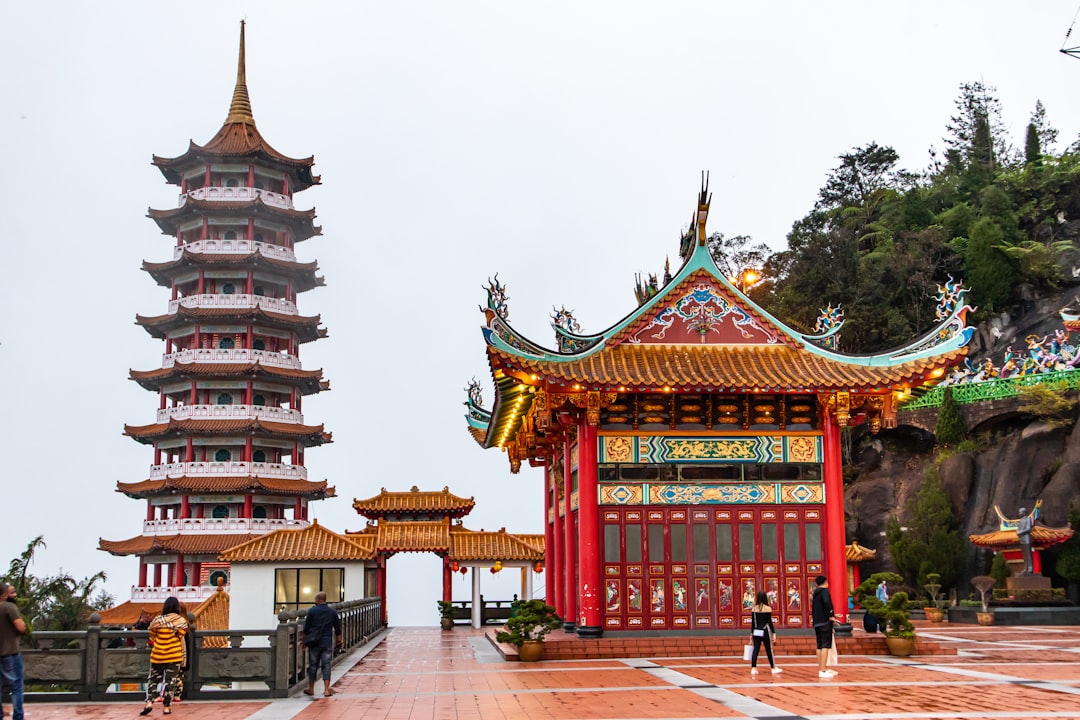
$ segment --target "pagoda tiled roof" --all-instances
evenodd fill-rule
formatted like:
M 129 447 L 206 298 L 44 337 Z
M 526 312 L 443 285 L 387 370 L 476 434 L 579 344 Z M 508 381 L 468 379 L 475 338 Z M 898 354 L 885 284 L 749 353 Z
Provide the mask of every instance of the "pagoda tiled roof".
M 291 330 L 296 333 L 301 343 L 327 337 L 327 329 L 318 327 L 321 320 L 320 315 L 310 316 L 292 315 L 264 310 L 259 306 L 246 308 L 228 307 L 190 307 L 179 305 L 176 312 L 158 316 L 148 316 L 136 315 L 136 324 L 142 326 L 155 338 L 164 339 L 168 332 L 192 322 L 202 321 L 258 323 L 272 327 Z
M 316 522 L 303 529 L 283 529 L 272 532 L 231 548 L 221 554 L 221 559 L 230 562 L 320 561 L 356 561 L 374 559 L 374 537 L 364 535 L 344 536 L 327 529 Z
M 421 491 L 414 485 L 409 492 L 391 492 L 382 487 L 380 494 L 367 499 L 354 499 L 353 508 L 362 516 L 371 518 L 382 517 L 388 515 L 441 514 L 453 517 L 459 517 L 469 513 L 475 505 L 474 499 L 455 496 L 446 486 L 440 491 Z
M 314 236 L 322 235 L 321 227 L 314 225 L 315 209 L 301 210 L 281 207 L 264 201 L 261 196 L 248 200 L 204 200 L 188 196 L 180 207 L 161 210 L 148 208 L 147 217 L 155 221 L 163 234 L 175 236 L 179 227 L 192 221 L 206 216 L 242 214 L 248 216 L 264 218 L 270 222 L 287 224 L 292 230 L 293 242 L 300 242 Z
M 306 497 L 310 499 L 336 497 L 336 488 L 328 485 L 328 481 L 310 481 L 297 479 L 275 478 L 263 478 L 248 476 L 179 476 L 159 480 L 151 479 L 130 483 L 118 482 L 116 491 L 137 499 L 184 493 L 227 493 L 231 494 L 252 491 L 275 495 L 284 495 Z
M 170 418 L 169 422 L 140 426 L 125 425 L 125 434 L 145 443 L 149 443 L 168 436 L 215 435 L 234 435 L 240 433 L 249 433 L 260 436 L 275 436 L 306 440 L 311 446 L 332 442 L 332 433 L 326 432 L 323 424 L 312 426 L 299 424 L 274 422 L 258 418 L 242 419 L 209 419 L 187 418 L 182 419 Z
M 235 546 L 261 536 L 256 534 L 220 534 L 193 533 L 169 535 L 140 535 L 126 540 L 114 541 L 99 539 L 99 549 L 118 556 L 133 555 L 164 555 L 177 554 L 194 555 L 219 554 Z
M 392 521 L 383 519 L 378 524 L 375 545 L 378 552 L 427 552 L 446 553 L 451 546 L 449 521 L 445 520 L 425 521 Z
M 450 534 L 451 544 L 448 556 L 451 560 L 464 561 L 514 560 L 535 561 L 544 559 L 544 544 L 542 535 L 527 535 L 519 536 L 508 533 L 504 528 L 497 531 L 473 531 L 459 525 L 452 528 Z
M 329 382 L 322 380 L 322 369 L 306 370 L 265 365 L 258 362 L 240 363 L 195 363 L 174 363 L 172 366 L 145 371 L 129 370 L 129 377 L 143 387 L 152 390 L 157 390 L 165 383 L 173 379 L 192 377 L 248 377 L 292 381 L 304 396 L 329 389 Z
M 310 172 L 314 161 L 312 157 L 297 159 L 286 156 L 276 150 L 266 142 L 256 128 L 246 84 L 246 68 L 244 24 L 242 20 L 238 60 L 237 78 L 229 111 L 225 123 L 215 136 L 205 145 L 200 146 L 191 141 L 187 153 L 174 158 L 154 156 L 153 164 L 159 168 L 170 183 L 179 184 L 182 171 L 186 168 L 214 159 L 252 159 L 282 169 L 292 177 L 294 190 L 302 190 L 319 183 L 319 178 Z
M 976 545 L 983 547 L 999 548 L 1018 547 L 1020 543 L 1015 529 L 1000 529 L 982 534 L 969 534 L 969 541 Z M 1073 537 L 1074 531 L 1069 527 L 1053 528 L 1037 524 L 1032 529 L 1031 533 L 1032 545 L 1041 549 L 1062 543 Z
M 101 619 L 99 623 L 103 626 L 123 626 L 130 627 L 135 625 L 144 614 L 152 616 L 160 614 L 162 603 L 158 602 L 136 602 L 130 600 L 108 609 L 99 612 Z
M 319 268 L 316 261 L 300 263 L 267 256 L 259 252 L 236 254 L 226 254 L 195 252 L 185 249 L 180 256 L 171 260 L 162 262 L 143 261 L 142 269 L 150 274 L 159 285 L 169 287 L 175 274 L 194 268 L 202 268 L 210 266 L 227 266 L 242 269 L 262 270 L 279 273 L 292 278 L 297 292 L 302 292 L 325 285 L 324 278 L 316 274 Z
M 858 542 L 853 541 L 845 547 L 846 558 L 848 562 L 860 562 L 873 559 L 877 557 L 877 551 L 860 545 Z

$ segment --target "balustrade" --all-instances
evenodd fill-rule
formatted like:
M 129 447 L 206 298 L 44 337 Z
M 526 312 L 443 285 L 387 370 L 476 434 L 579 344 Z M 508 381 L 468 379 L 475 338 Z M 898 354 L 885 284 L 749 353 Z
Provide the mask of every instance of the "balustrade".
M 293 369 L 303 369 L 299 357 L 285 353 L 241 348 L 228 349 L 208 348 L 188 349 L 164 354 L 162 360 L 162 368 L 172 367 L 176 363 L 186 364 L 195 363 L 247 363 L 258 362 L 263 365 Z
M 1073 370 L 1062 370 L 1007 378 L 999 378 L 975 382 L 962 382 L 946 386 L 936 386 L 919 397 L 901 404 L 898 409 L 902 411 L 909 411 L 940 406 L 946 390 L 951 389 L 954 400 L 960 404 L 1007 399 L 1016 397 L 1020 392 L 1019 388 L 1043 384 L 1061 390 L 1080 388 L 1080 372 Z
M 229 462 L 201 461 L 199 462 L 177 462 L 150 466 L 149 476 L 151 480 L 172 477 L 206 476 L 211 477 L 250 477 L 296 479 L 307 480 L 309 475 L 305 466 L 276 463 L 254 462 Z
M 257 188 L 247 187 L 232 187 L 210 186 L 189 191 L 179 196 L 178 207 L 184 206 L 188 198 L 205 201 L 250 201 L 260 197 L 265 204 L 286 209 L 293 209 L 292 198 L 287 195 Z
M 296 304 L 284 299 L 243 293 L 217 294 L 199 294 L 187 296 L 170 301 L 168 308 L 169 313 L 176 313 L 179 307 L 198 308 L 251 308 L 257 306 L 265 310 L 286 314 L 294 315 L 298 313 Z
M 171 419 L 245 419 L 258 418 L 282 423 L 303 424 L 303 416 L 300 411 L 273 406 L 266 406 L 239 404 L 227 405 L 205 405 L 197 404 L 170 407 L 157 410 L 157 423 L 166 423 Z
M 174 518 L 168 519 L 143 520 L 143 535 L 170 535 L 180 533 L 239 534 L 264 533 L 281 529 L 301 529 L 309 526 L 309 522 L 305 520 L 282 518 L 273 519 L 261 518 Z
M 246 239 L 208 239 L 188 242 L 174 248 L 174 259 L 179 259 L 185 250 L 194 253 L 219 254 L 247 254 L 256 251 L 266 256 L 291 262 L 296 262 L 295 254 L 292 249 L 270 243 Z
M 142 587 L 132 586 L 131 591 L 131 601 L 136 602 L 152 603 L 157 602 L 163 603 L 168 597 L 173 596 L 182 602 L 189 604 L 201 602 L 217 592 L 217 586 L 193 586 L 161 587 Z M 224 589 L 228 591 L 228 585 Z

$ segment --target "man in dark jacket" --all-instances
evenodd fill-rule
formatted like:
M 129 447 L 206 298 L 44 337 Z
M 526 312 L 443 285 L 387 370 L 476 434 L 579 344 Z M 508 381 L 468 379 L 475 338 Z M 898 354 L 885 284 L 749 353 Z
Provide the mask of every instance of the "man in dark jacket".
M 320 667 L 324 684 L 324 698 L 333 695 L 331 687 L 331 664 L 335 642 L 340 647 L 343 642 L 341 621 L 336 611 L 328 605 L 325 592 L 319 592 L 315 598 L 315 605 L 308 610 L 303 628 L 303 642 L 308 651 L 308 687 L 302 693 L 313 697 L 316 678 Z
M 827 580 L 824 575 L 820 575 L 815 578 L 816 588 L 812 597 L 812 621 L 815 631 L 817 652 L 819 667 L 818 678 L 829 678 L 837 675 L 835 671 L 827 669 L 827 656 L 833 641 L 833 625 L 835 619 L 833 606 Z

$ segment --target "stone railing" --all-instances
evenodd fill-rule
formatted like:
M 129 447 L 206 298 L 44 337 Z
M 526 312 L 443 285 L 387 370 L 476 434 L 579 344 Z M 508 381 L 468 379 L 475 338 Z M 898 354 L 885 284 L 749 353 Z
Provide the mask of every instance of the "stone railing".
M 253 417 L 282 423 L 303 424 L 303 415 L 300 411 L 279 407 L 241 404 L 225 405 L 207 405 L 197 404 L 193 405 L 175 406 L 157 410 L 157 423 L 165 423 L 172 419 L 249 419 Z
M 301 529 L 309 526 L 309 521 L 284 518 L 277 519 L 257 518 L 174 518 L 170 519 L 143 520 L 143 534 L 149 535 L 205 532 L 203 533 L 226 534 L 264 533 L 281 529 Z
M 198 476 L 221 477 L 249 477 L 295 479 L 308 480 L 308 470 L 304 466 L 275 463 L 199 461 L 201 462 L 178 462 L 150 466 L 149 479 L 164 479 L 168 477 L 185 477 Z
M 302 365 L 298 357 L 284 353 L 250 349 L 228 349 L 207 348 L 203 349 L 190 349 L 164 354 L 162 360 L 162 368 L 172 367 L 176 363 L 186 364 L 193 363 L 245 363 L 258 362 L 263 365 L 293 369 L 302 369 Z
M 260 295 L 241 293 L 195 294 L 169 301 L 168 313 L 176 313 L 179 307 L 196 308 L 238 308 L 245 309 L 257 306 L 264 310 L 286 314 L 294 315 L 298 313 L 296 304 L 288 300 Z
M 249 239 L 208 239 L 187 242 L 174 248 L 174 260 L 180 258 L 185 250 L 194 253 L 219 254 L 248 254 L 256 251 L 265 256 L 292 262 L 296 261 L 295 253 L 292 249 L 278 245 Z
M 192 630 L 193 641 L 189 645 L 188 668 L 184 676 L 185 698 L 195 700 L 263 699 L 288 697 L 306 686 L 307 655 L 301 643 L 304 612 L 279 614 L 277 628 L 256 630 Z M 59 632 L 38 631 L 31 636 L 36 648 L 23 650 L 25 686 L 35 688 L 26 693 L 27 701 L 61 702 L 94 700 L 123 701 L 143 700 L 143 692 L 119 691 L 120 684 L 145 684 L 149 670 L 148 631 L 102 629 L 98 613 L 93 613 L 88 630 Z M 342 622 L 342 638 L 346 650 L 358 647 L 378 637 L 385 631 L 381 597 L 334 603 Z M 206 647 L 209 638 L 224 638 L 225 647 Z M 335 665 L 348 654 L 334 654 Z
M 182 602 L 189 603 L 199 603 L 208 598 L 218 591 L 217 586 L 191 586 L 163 587 L 142 587 L 132 586 L 131 591 L 131 598 L 132 602 L 163 603 L 168 597 L 173 596 Z M 224 586 L 225 591 L 228 591 L 228 586 Z
M 206 201 L 249 201 L 259 198 L 268 205 L 291 210 L 293 206 L 292 198 L 286 195 L 252 187 L 229 187 L 211 186 L 193 190 L 179 196 L 178 206 L 181 207 L 186 204 L 187 198 Z
M 951 389 L 954 400 L 959 404 L 1008 399 L 1018 396 L 1021 387 L 1044 384 L 1058 391 L 1080 388 L 1080 372 L 1073 370 L 1063 370 L 1015 377 L 994 379 L 976 382 L 959 383 L 946 386 L 936 386 L 917 398 L 899 405 L 898 410 L 907 411 L 940 406 L 946 389 Z

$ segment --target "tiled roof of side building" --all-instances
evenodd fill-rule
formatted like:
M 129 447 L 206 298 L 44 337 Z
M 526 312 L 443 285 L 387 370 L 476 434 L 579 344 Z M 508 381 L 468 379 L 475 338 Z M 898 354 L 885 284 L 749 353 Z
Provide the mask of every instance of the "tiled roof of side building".
M 535 561 L 544 559 L 543 535 L 518 536 L 508 533 L 504 528 L 497 531 L 475 531 L 456 525 L 450 532 L 451 542 L 449 558 L 460 561 L 517 560 Z M 539 547 L 535 544 L 539 536 Z
M 226 550 L 260 536 L 255 534 L 216 534 L 195 533 L 191 534 L 159 535 L 141 535 L 126 540 L 114 541 L 99 539 L 99 549 L 118 556 L 135 555 L 149 555 L 153 554 L 164 555 L 180 553 L 185 555 L 206 554 L 218 554 Z
M 375 558 L 373 537 L 339 535 L 316 522 L 304 529 L 284 529 L 272 532 L 231 548 L 220 555 L 221 559 L 230 562 L 317 561 L 369 560 Z
M 392 492 L 382 488 L 378 495 L 365 499 L 354 499 L 353 508 L 363 516 L 373 518 L 388 514 L 427 513 L 440 513 L 457 515 L 466 514 L 473 509 L 475 502 L 473 498 L 465 498 L 452 494 L 446 486 L 440 491 L 421 491 L 414 485 L 409 492 Z
M 859 562 L 873 559 L 877 557 L 877 551 L 860 545 L 858 542 L 853 541 L 845 547 L 846 557 L 849 562 Z
M 310 481 L 299 479 L 271 478 L 262 478 L 255 476 L 229 476 L 219 477 L 197 476 L 182 476 L 156 480 L 146 480 L 130 483 L 118 482 L 116 491 L 134 498 L 144 498 L 179 493 L 205 492 L 236 493 L 252 490 L 275 495 L 288 495 L 312 498 L 336 497 L 336 488 L 328 485 L 328 481 Z

